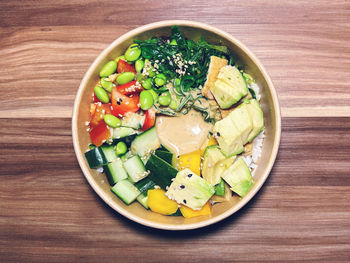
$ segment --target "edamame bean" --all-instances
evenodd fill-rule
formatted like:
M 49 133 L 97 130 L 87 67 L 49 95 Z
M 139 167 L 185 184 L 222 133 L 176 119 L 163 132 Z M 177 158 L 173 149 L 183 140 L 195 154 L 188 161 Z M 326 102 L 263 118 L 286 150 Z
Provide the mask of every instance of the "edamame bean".
M 136 72 L 141 73 L 141 72 L 144 67 L 144 61 L 140 59 L 141 60 L 137 60 L 135 63 L 135 68 Z
M 141 53 L 141 49 L 138 44 L 133 44 L 129 46 L 129 47 L 126 51 L 124 55 L 127 60 L 130 61 L 135 61 L 140 57 Z
M 117 68 L 117 62 L 115 61 L 110 61 L 108 62 L 104 65 L 100 71 L 99 75 L 101 76 L 99 77 L 107 77 L 115 72 Z
M 153 82 L 151 78 L 148 78 L 142 82 L 142 86 L 146 89 L 147 89 L 147 90 L 152 88 L 153 86 Z
M 109 81 L 105 80 L 105 78 L 101 78 L 100 82 L 102 86 L 106 91 L 111 92 L 113 88 L 113 83 Z
M 127 151 L 127 144 L 126 146 L 125 142 L 121 141 L 117 143 L 115 150 L 117 155 L 119 156 L 125 154 Z
M 177 100 L 172 99 L 169 105 L 169 109 L 170 108 L 174 110 L 178 107 L 178 103 Z
M 107 93 L 103 88 L 99 86 L 95 86 L 94 91 L 95 94 L 98 99 L 103 103 L 108 103 L 109 101 L 109 97 Z
M 154 99 L 152 93 L 147 90 L 141 91 L 139 101 L 141 109 L 143 110 L 147 110 L 151 108 L 154 102 Z
M 123 73 L 122 73 L 118 76 L 116 80 L 119 85 L 121 85 L 127 83 L 131 81 L 135 78 L 135 74 L 132 72 L 125 72 Z
M 161 94 L 158 99 L 159 104 L 163 106 L 168 106 L 171 102 L 171 96 L 169 92 L 165 92 Z
M 105 114 L 104 116 L 104 120 L 107 125 L 114 128 L 121 126 L 121 120 L 113 115 L 109 114 Z
M 157 101 L 158 97 L 158 93 L 153 89 L 149 89 L 151 90 L 147 90 L 152 94 L 154 101 Z
M 155 84 L 159 87 L 164 85 L 165 84 L 166 84 L 167 79 L 165 75 L 161 73 L 159 74 L 157 74 L 155 78 Z
M 125 56 L 123 55 L 119 56 L 114 60 L 118 63 L 119 59 L 121 59 L 125 61 L 126 61 Z
M 172 39 L 170 43 L 170 45 L 177 45 L 177 41 L 174 39 Z

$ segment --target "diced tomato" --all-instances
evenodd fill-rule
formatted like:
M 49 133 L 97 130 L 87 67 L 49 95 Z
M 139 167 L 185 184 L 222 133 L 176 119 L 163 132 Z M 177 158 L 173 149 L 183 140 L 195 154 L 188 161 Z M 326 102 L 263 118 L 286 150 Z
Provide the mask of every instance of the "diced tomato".
M 101 146 L 110 136 L 110 131 L 105 122 L 100 122 L 97 126 L 93 127 L 89 133 L 93 144 L 98 147 L 99 146 Z
M 93 101 L 94 103 L 101 102 L 97 97 L 93 91 L 93 96 L 92 94 L 93 98 Z
M 133 81 L 129 82 L 125 84 L 118 86 L 117 87 L 118 92 L 119 92 L 124 95 L 140 94 L 139 93 L 144 89 L 139 83 L 138 85 L 136 80 Z
M 135 112 L 139 110 L 139 97 L 136 93 L 136 95 L 132 95 L 129 97 L 122 94 L 115 88 L 112 91 L 112 114 L 119 118 L 124 115 L 128 112 Z
M 148 130 L 149 129 L 154 126 L 156 117 L 156 113 L 154 109 L 152 108 L 146 111 L 145 112 L 145 120 L 141 130 L 144 131 Z
M 134 66 L 129 64 L 125 61 L 121 59 L 118 60 L 117 68 L 117 72 L 120 73 L 127 72 L 131 72 L 136 73 L 135 67 Z
M 91 115 L 90 124 L 90 128 L 92 128 L 100 123 L 103 119 L 105 114 L 111 114 L 111 103 L 104 104 L 100 103 L 97 103 L 92 105 L 96 105 L 95 108 L 94 112 Z M 91 107 L 90 108 L 91 110 Z

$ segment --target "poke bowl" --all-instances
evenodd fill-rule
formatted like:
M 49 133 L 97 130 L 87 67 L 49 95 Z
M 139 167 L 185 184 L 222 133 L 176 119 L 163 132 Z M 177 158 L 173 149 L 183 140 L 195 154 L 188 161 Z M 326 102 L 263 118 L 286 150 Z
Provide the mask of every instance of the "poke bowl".
M 280 110 L 277 95 L 271 80 L 263 66 L 251 51 L 235 38 L 223 31 L 202 23 L 179 20 L 170 20 L 149 24 L 135 29 L 119 37 L 98 56 L 86 73 L 79 87 L 74 105 L 72 123 L 73 144 L 79 164 L 88 182 L 101 199 L 117 212 L 135 222 L 154 228 L 170 230 L 182 230 L 195 229 L 216 223 L 232 215 L 246 204 L 260 189 L 268 177 L 277 155 L 280 140 L 281 124 Z

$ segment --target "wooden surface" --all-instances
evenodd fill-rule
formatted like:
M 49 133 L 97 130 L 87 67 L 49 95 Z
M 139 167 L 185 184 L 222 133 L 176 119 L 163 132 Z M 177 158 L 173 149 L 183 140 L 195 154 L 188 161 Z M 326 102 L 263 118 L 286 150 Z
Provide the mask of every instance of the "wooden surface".
M 184 1 L 64 1 L 0 1 L 0 144 L 1 148 L 0 167 L 0 262 L 283 262 L 343 262 L 350 261 L 350 1 Z M 166 19 L 188 19 L 207 23 L 224 30 L 241 40 L 255 53 L 265 66 L 275 84 L 281 102 L 283 130 L 280 151 L 270 177 L 256 197 L 243 209 L 223 222 L 207 228 L 184 232 L 158 231 L 138 225 L 122 217 L 102 202 L 87 183 L 76 161 L 71 138 L 71 114 L 74 98 L 82 77 L 96 56 L 111 42 L 122 34 L 140 25 Z

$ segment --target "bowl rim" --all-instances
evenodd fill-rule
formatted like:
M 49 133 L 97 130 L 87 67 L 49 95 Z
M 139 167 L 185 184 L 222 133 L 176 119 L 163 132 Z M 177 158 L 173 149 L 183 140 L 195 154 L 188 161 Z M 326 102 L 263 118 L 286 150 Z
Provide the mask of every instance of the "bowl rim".
M 144 25 L 136 28 L 122 35 L 115 40 L 106 48 L 101 52 L 88 69 L 83 78 L 78 89 L 74 103 L 72 121 L 72 135 L 75 154 L 81 169 L 85 177 L 90 185 L 103 201 L 120 214 L 129 219 L 142 225 L 158 229 L 169 230 L 188 230 L 200 228 L 216 223 L 232 215 L 249 202 L 256 194 L 265 182 L 269 175 L 276 159 L 280 143 L 281 133 L 281 116 L 280 107 L 277 94 L 273 84 L 266 70 L 256 56 L 242 43 L 236 38 L 220 29 L 204 23 L 187 20 L 165 20 Z M 251 191 L 237 204 L 223 213 L 215 217 L 202 221 L 190 224 L 174 225 L 171 224 L 157 223 L 144 219 L 132 214 L 125 209 L 110 201 L 106 194 L 94 181 L 90 173 L 83 156 L 79 150 L 79 143 L 77 123 L 78 110 L 82 101 L 81 99 L 86 85 L 90 76 L 94 70 L 117 45 L 145 31 L 163 27 L 169 27 L 175 25 L 195 28 L 199 28 L 216 34 L 232 42 L 237 46 L 253 61 L 260 71 L 265 79 L 270 90 L 274 108 L 275 108 L 275 114 L 276 128 L 274 142 L 270 157 L 265 170 L 253 191 Z

